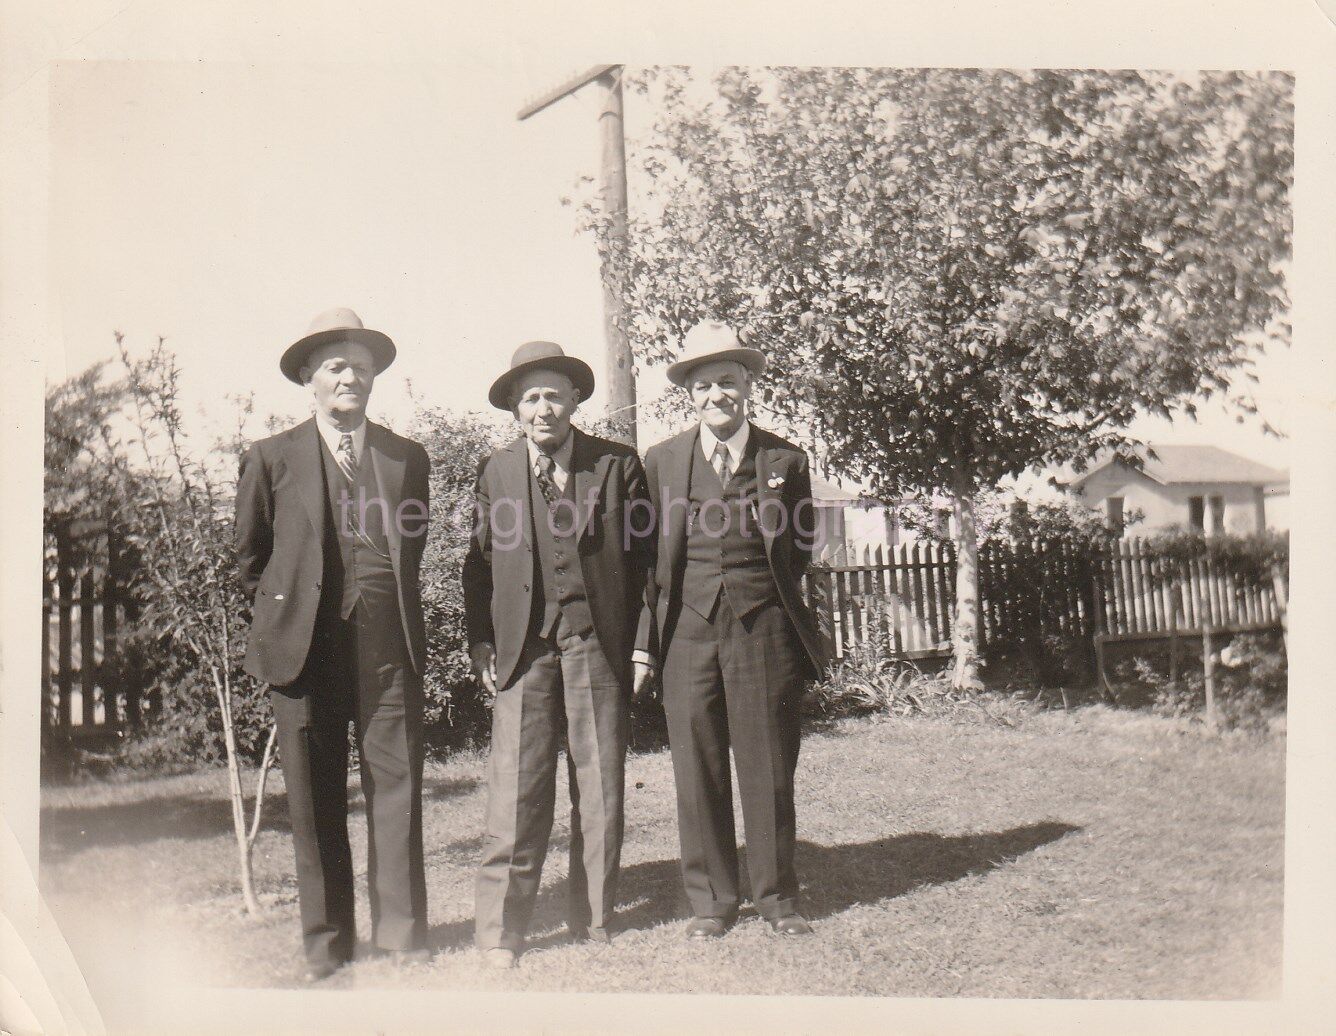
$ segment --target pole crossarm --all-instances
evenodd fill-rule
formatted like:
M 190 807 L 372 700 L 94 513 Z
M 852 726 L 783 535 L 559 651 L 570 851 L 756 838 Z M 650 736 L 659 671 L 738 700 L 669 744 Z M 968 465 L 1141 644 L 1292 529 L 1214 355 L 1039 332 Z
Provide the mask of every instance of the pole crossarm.
M 622 67 L 618 64 L 594 65 L 585 72 L 573 77 L 542 96 L 522 107 L 517 115 L 517 119 L 522 121 L 542 110 L 559 100 L 607 74 L 613 70 Z

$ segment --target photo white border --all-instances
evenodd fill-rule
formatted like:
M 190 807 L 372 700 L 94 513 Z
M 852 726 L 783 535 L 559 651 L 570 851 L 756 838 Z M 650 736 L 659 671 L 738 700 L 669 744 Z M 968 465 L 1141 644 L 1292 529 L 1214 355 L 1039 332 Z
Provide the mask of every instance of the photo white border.
M 432 42 L 472 15 L 472 5 L 388 0 L 374 5 L 338 0 L 302 0 L 294 3 L 91 0 L 8 0 L 0 46 L 0 336 L 8 374 L 1 420 L 0 478 L 6 504 L 0 553 L 5 592 L 0 599 L 0 852 L 3 913 L 0 926 L 0 1016 L 18 1033 L 34 1022 L 47 1032 L 644 1031 L 743 1031 L 1048 1032 L 1080 1027 L 1088 1033 L 1309 1031 L 1320 1026 L 1333 967 L 1336 914 L 1330 889 L 1336 846 L 1333 800 L 1333 701 L 1325 683 L 1336 570 L 1329 529 L 1336 511 L 1331 444 L 1336 443 L 1336 373 L 1330 360 L 1336 317 L 1336 27 L 1314 0 L 1135 0 L 1123 3 L 961 0 L 936 4 L 758 0 L 541 4 L 536 0 L 499 3 L 521 24 L 558 5 L 561 25 L 544 44 L 569 56 L 571 68 L 613 59 L 635 64 L 777 64 L 986 67 L 1279 68 L 1297 74 L 1293 384 L 1292 547 L 1291 675 L 1288 732 L 1285 961 L 1284 996 L 1279 1002 L 1227 1003 L 802 998 L 162 989 L 151 1000 L 94 1003 L 37 892 L 38 646 L 36 627 L 41 551 L 43 346 L 56 315 L 48 295 L 47 229 L 49 74 L 58 60 L 295 61 L 374 62 L 431 61 Z M 349 27 L 371 22 L 378 31 L 360 35 Z

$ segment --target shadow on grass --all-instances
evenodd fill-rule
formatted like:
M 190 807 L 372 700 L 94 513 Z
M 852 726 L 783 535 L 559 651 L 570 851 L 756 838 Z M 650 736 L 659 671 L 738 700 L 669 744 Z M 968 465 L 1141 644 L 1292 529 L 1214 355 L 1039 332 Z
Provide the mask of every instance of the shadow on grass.
M 973 874 L 982 874 L 1081 829 L 1061 822 L 1041 822 L 997 832 L 948 836 L 931 833 L 913 833 L 862 843 L 828 846 L 798 841 L 795 865 L 804 884 L 801 908 L 813 920 L 830 917 L 858 904 L 870 904 L 901 896 L 921 887 L 946 884 Z M 677 859 L 643 862 L 623 869 L 620 877 L 618 928 L 641 930 L 690 916 L 683 895 Z M 564 884 L 540 892 L 531 924 L 529 948 L 538 949 L 565 943 L 566 891 Z M 434 925 L 428 938 L 432 947 L 442 950 L 459 950 L 470 943 L 473 933 L 473 919 Z
M 48 806 L 41 811 L 41 850 L 48 861 L 95 847 L 143 844 L 163 839 L 207 839 L 232 834 L 232 817 L 230 800 L 203 794 L 184 794 L 93 806 Z M 478 779 L 472 777 L 451 779 L 440 778 L 424 780 L 423 801 L 439 800 L 469 793 L 478 785 Z M 290 832 L 287 797 L 282 790 L 272 790 L 266 795 L 262 831 Z M 357 776 L 349 775 L 349 814 L 354 815 L 365 810 Z M 247 798 L 248 819 L 254 800 Z

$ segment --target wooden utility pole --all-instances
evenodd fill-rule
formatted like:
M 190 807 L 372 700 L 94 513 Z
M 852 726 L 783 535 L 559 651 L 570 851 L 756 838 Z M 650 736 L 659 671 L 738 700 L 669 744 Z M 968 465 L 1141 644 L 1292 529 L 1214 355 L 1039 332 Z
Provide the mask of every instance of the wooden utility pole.
M 627 222 L 627 188 L 623 115 L 622 65 L 597 65 L 551 90 L 519 111 L 518 118 L 522 121 L 590 83 L 597 82 L 603 92 L 599 118 L 601 147 L 601 188 L 604 205 L 609 216 L 614 249 L 625 241 Z M 636 442 L 636 393 L 632 354 L 626 330 L 626 309 L 623 288 L 606 262 L 602 271 L 605 347 L 604 387 L 608 397 L 608 413 L 618 431 L 634 446 Z

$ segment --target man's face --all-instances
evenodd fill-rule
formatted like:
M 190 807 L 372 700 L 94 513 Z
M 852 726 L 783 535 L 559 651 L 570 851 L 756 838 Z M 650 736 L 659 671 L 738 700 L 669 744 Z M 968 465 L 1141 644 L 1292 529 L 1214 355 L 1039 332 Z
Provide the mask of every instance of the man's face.
M 736 361 L 716 361 L 693 368 L 688 375 L 686 384 L 699 420 L 721 440 L 730 438 L 745 421 L 751 386 L 750 372 Z
M 364 418 L 375 376 L 375 366 L 371 350 L 361 343 L 335 341 L 313 350 L 300 374 L 310 389 L 318 410 L 332 422 L 356 425 Z
M 559 448 L 565 441 L 570 432 L 570 420 L 580 401 L 579 394 L 568 377 L 560 373 L 539 368 L 527 372 L 518 379 L 512 389 L 512 411 L 520 424 L 524 434 L 536 446 L 549 453 Z

